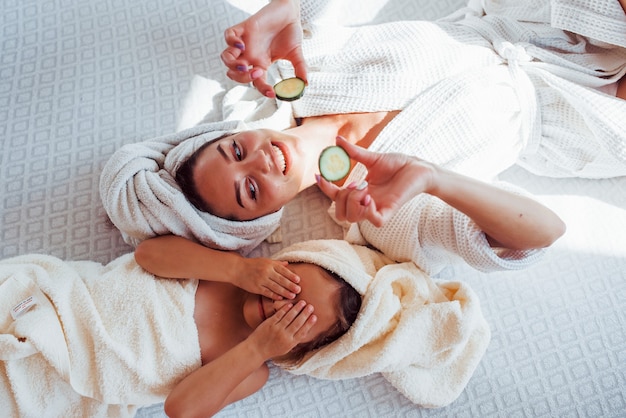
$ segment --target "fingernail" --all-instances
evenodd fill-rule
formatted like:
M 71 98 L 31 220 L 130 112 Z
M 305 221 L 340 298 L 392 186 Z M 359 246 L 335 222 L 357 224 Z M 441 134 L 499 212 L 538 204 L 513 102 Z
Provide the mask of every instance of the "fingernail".
M 335 138 L 337 139 L 335 140 L 340 139 L 345 141 L 346 140 L 342 135 L 341 137 L 340 135 Z
M 239 65 L 235 68 L 239 71 L 242 72 L 247 72 L 248 68 L 248 67 L 243 65 Z
M 364 180 L 356 187 L 356 190 L 363 190 L 368 186 L 368 182 Z
M 245 50 L 245 47 L 243 43 L 237 42 L 233 44 L 235 45 L 234 46 L 239 49 L 243 51 Z
M 355 181 L 353 181 L 347 185 L 347 188 L 350 189 L 356 189 L 357 185 Z
M 317 184 L 319 184 L 321 179 L 321 178 L 320 174 L 315 174 L 315 179 Z
M 371 197 L 368 193 L 368 196 L 367 194 L 363 200 L 363 206 L 368 206 L 371 202 Z
M 251 79 L 256 79 L 262 76 L 263 74 L 263 70 L 261 69 L 256 69 L 250 73 Z

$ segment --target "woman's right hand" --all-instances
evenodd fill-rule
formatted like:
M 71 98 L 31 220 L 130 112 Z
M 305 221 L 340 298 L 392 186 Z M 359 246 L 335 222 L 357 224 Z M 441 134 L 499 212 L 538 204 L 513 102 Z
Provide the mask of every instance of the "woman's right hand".
M 280 261 L 264 258 L 243 258 L 237 265 L 237 272 L 233 274 L 233 284 L 251 293 L 260 294 L 273 300 L 294 299 L 300 291 L 299 283 L 300 279 L 297 275 L 287 268 L 288 262 Z
M 337 137 L 337 144 L 344 148 L 352 159 L 365 165 L 368 171 L 365 185 L 350 184 L 342 189 L 322 178 L 318 179 L 318 185 L 322 191 L 335 202 L 335 216 L 340 221 L 358 222 L 366 219 L 379 228 L 396 213 L 399 208 L 412 198 L 421 193 L 429 192 L 434 184 L 433 175 L 435 166 L 417 158 L 397 153 L 376 153 L 350 143 L 341 137 Z
M 256 349 L 262 354 L 264 358 L 269 359 L 286 354 L 299 344 L 306 341 L 309 332 L 317 320 L 313 306 L 301 300 L 294 305 L 290 303 L 284 305 L 271 316 L 261 323 L 248 338 L 253 339 Z
M 266 73 L 269 66 L 278 59 L 285 59 L 292 63 L 296 76 L 307 81 L 307 72 L 302 50 L 302 30 L 298 0 L 273 0 L 255 14 L 238 24 L 226 29 L 224 36 L 227 46 L 221 54 L 221 59 L 228 68 L 227 75 L 230 79 L 242 83 L 251 83 L 264 95 L 271 98 L 276 97 L 272 85 L 268 84 L 266 78 Z

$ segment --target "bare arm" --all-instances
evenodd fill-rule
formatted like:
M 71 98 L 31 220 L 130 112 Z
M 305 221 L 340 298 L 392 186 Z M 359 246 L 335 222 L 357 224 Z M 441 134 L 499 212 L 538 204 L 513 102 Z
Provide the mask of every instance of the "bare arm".
M 225 30 L 224 36 L 227 46 L 221 54 L 221 59 L 228 68 L 227 73 L 228 77 L 237 82 L 246 83 L 251 82 L 263 94 L 268 97 L 276 97 L 272 88 L 266 81 L 267 70 L 272 63 L 279 59 L 284 59 L 290 61 L 294 68 L 295 75 L 304 80 L 307 80 L 307 71 L 302 50 L 302 29 L 300 19 L 300 0 L 271 0 L 268 4 L 244 21 Z
M 486 183 L 475 180 L 441 168 L 435 168 L 436 176 L 435 187 L 428 193 L 441 199 L 458 210 L 464 213 L 473 220 L 486 235 L 492 247 L 502 247 L 521 250 L 548 247 L 565 232 L 565 225 L 557 215 L 545 206 L 530 198 L 510 192 Z
M 292 307 L 287 304 L 256 328 L 250 336 L 222 355 L 189 375 L 178 384 L 166 399 L 165 406 L 166 415 L 173 418 L 178 416 L 193 417 L 201 417 L 212 416 L 227 405 L 250 395 L 260 389 L 265 383 L 268 377 L 268 371 L 264 361 L 287 353 L 306 338 L 309 331 L 316 321 L 312 306 L 301 301 Z
M 151 273 L 162 277 L 178 279 L 195 279 L 219 282 L 227 282 L 246 290 L 277 300 L 284 298 L 293 299 L 300 290 L 298 284 L 300 278 L 286 267 L 287 263 L 263 258 L 245 258 L 237 253 L 212 249 L 178 236 L 166 235 L 145 240 L 138 245 L 135 251 L 135 258 L 138 264 Z
M 403 205 L 418 194 L 425 193 L 435 196 L 469 217 L 485 232 L 491 245 L 514 249 L 533 249 L 549 246 L 565 232 L 565 225 L 555 213 L 537 201 L 500 188 L 450 171 L 433 164 L 402 154 L 383 154 L 371 152 L 338 139 L 337 143 L 346 148 L 352 158 L 363 163 L 368 169 L 368 186 L 360 190 L 353 185 L 341 189 L 321 179 L 318 183 L 323 192 L 336 202 L 336 218 L 356 222 L 367 219 L 376 226 L 382 226 Z

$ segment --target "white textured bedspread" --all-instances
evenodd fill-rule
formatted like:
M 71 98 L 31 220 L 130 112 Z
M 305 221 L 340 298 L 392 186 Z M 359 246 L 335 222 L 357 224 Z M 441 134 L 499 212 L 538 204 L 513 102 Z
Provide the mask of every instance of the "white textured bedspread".
M 181 119 L 195 117 L 182 112 L 194 75 L 226 82 L 221 62 L 222 30 L 247 16 L 236 4 L 248 5 L 248 1 L 137 0 L 129 2 L 67 0 L 62 2 L 26 0 L 2 2 L 0 27 L 0 258 L 36 252 L 50 254 L 65 259 L 107 262 L 131 250 L 107 222 L 98 192 L 99 172 L 112 153 L 122 145 L 173 132 Z M 431 410 L 416 407 L 379 375 L 336 382 L 291 375 L 272 366 L 269 383 L 258 393 L 221 411 L 219 417 L 564 417 L 625 417 L 626 405 L 626 178 L 592 180 L 539 178 L 517 167 L 507 171 L 501 179 L 523 186 L 556 210 L 568 224 L 568 231 L 544 260 L 527 270 L 486 275 L 467 268 L 445 269 L 443 277 L 466 280 L 480 297 L 483 310 L 492 331 L 491 344 L 463 394 L 447 408 Z M 282 224 L 283 243 L 263 245 L 252 254 L 268 255 L 288 244 L 310 238 L 340 237 L 340 230 L 326 214 L 328 201 L 313 187 L 287 206 Z M 368 15 L 363 7 L 353 11 L 354 22 L 397 18 L 439 18 L 464 2 L 460 0 L 366 0 L 380 9 Z M 138 417 L 164 417 L 161 404 L 141 408 Z

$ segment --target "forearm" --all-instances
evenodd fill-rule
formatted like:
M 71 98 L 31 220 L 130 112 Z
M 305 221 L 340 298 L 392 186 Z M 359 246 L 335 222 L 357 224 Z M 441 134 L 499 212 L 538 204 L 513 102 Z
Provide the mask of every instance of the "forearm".
M 135 251 L 135 258 L 138 264 L 151 273 L 161 277 L 181 279 L 194 279 L 224 282 L 233 277 L 233 270 L 237 263 L 242 261 L 243 257 L 236 253 L 212 249 L 184 238 L 172 235 L 168 235 L 148 239 L 139 244 Z
M 434 187 L 429 193 L 441 199 L 448 204 L 470 217 L 487 236 L 491 245 L 520 250 L 548 247 L 565 232 L 565 226 L 561 219 L 552 211 L 533 199 L 504 190 L 493 185 L 478 181 L 441 168 L 435 168 Z
M 168 417 L 204 417 L 213 415 L 229 404 L 250 395 L 260 389 L 267 380 L 268 372 L 264 365 L 266 359 L 256 350 L 251 341 L 247 339 L 216 359 L 190 374 L 178 384 L 166 399 L 164 407 Z M 257 374 L 256 379 L 249 379 L 253 374 Z

